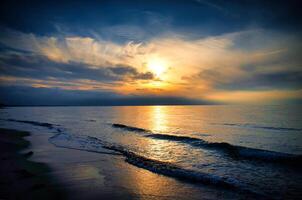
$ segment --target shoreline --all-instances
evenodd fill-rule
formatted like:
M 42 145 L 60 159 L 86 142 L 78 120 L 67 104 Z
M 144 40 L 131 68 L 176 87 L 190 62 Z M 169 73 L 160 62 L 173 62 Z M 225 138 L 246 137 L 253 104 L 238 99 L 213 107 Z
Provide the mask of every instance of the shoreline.
M 0 173 L 5 172 L 5 177 L 12 181 L 5 184 L 1 183 L 0 199 L 76 199 L 80 200 L 85 199 L 111 199 L 116 200 L 125 199 L 156 200 L 154 199 L 167 200 L 181 199 L 186 200 L 213 199 L 218 199 L 222 197 L 225 199 L 251 199 L 244 194 L 218 187 L 213 187 L 201 184 L 192 184 L 170 177 L 164 176 L 136 166 L 127 163 L 124 157 L 65 148 L 57 147 L 47 141 L 50 135 L 46 133 L 18 131 L 10 129 L 0 129 L 0 145 L 2 148 L 2 142 L 8 141 L 13 143 L 9 162 L 15 163 L 14 169 L 0 167 Z M 19 177 L 20 169 L 23 174 L 31 174 L 24 178 Z M 6 189 L 8 194 L 13 194 L 11 197 L 3 196 Z M 19 147 L 16 143 L 19 141 L 26 144 Z M 2 139 L 9 134 L 13 136 L 5 140 Z
M 1 161 L 0 170 L 1 177 L 0 186 L 0 198 L 3 199 L 64 199 L 63 191 L 59 187 L 55 187 L 51 184 L 53 181 L 50 175 L 51 171 L 50 167 L 46 164 L 29 160 L 29 158 L 35 153 L 29 150 L 24 153 L 19 152 L 24 151 L 30 147 L 31 143 L 24 138 L 32 135 L 28 132 L 11 129 L 0 128 L 0 157 Z

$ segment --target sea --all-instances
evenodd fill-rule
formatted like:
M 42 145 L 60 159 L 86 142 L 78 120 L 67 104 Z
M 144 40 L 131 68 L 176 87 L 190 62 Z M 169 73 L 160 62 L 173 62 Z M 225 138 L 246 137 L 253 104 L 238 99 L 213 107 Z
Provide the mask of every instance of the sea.
M 42 131 L 49 135 L 48 142 L 60 148 L 67 148 L 93 152 L 115 156 L 123 156 L 126 163 L 148 171 L 201 187 L 205 186 L 217 189 L 221 188 L 267 199 L 300 199 L 302 194 L 302 107 L 297 105 L 273 105 L 269 106 L 251 105 L 202 105 L 200 106 L 123 106 L 105 107 L 81 106 L 35 107 L 8 107 L 0 110 L 0 127 L 32 131 Z

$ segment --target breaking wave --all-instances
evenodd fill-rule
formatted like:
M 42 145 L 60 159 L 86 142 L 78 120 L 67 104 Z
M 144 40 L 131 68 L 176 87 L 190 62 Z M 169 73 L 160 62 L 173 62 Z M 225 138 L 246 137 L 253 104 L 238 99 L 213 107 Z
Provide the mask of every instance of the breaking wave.
M 181 142 L 187 144 L 197 147 L 218 150 L 222 151 L 233 157 L 238 158 L 258 160 L 267 161 L 278 162 L 282 162 L 290 164 L 299 163 L 302 159 L 302 155 L 297 155 L 284 153 L 265 150 L 246 147 L 238 146 L 223 142 L 219 143 L 220 142 L 209 142 L 202 139 L 185 136 L 181 136 L 161 134 L 150 134 L 145 136 L 156 139 L 174 141 Z
M 7 119 L 0 119 L 0 120 L 12 122 L 22 123 L 29 124 L 34 126 L 38 126 L 47 128 L 51 130 L 53 130 L 60 133 L 60 131 L 61 133 L 64 129 L 60 127 L 61 126 L 57 124 L 53 124 L 44 122 L 33 121 L 25 120 Z
M 104 153 L 122 155 L 125 157 L 125 161 L 133 165 L 153 172 L 159 174 L 171 177 L 190 182 L 206 184 L 220 186 L 227 188 L 235 188 L 241 191 L 250 191 L 246 189 L 245 185 L 234 179 L 196 171 L 182 168 L 174 164 L 168 162 L 164 162 L 157 160 L 148 158 L 137 154 L 119 145 L 113 144 L 106 142 L 94 137 L 86 136 L 78 136 L 65 133 L 60 133 L 48 139 L 53 144 L 59 147 L 75 149 L 100 153 Z
M 51 143 L 58 147 L 81 150 L 92 152 L 108 154 L 121 155 L 121 154 L 110 151 L 109 152 L 107 148 L 104 149 L 103 146 L 104 144 L 99 140 L 93 137 L 87 136 L 81 136 L 73 135 L 65 133 L 58 133 L 48 139 L 50 143 Z
M 113 126 L 111 127 L 115 128 L 119 128 L 127 131 L 142 132 L 150 132 L 152 131 L 148 130 L 142 128 L 134 127 L 122 124 L 115 123 L 111 125 Z
M 185 169 L 171 163 L 165 162 L 160 161 L 144 157 L 131 152 L 125 151 L 121 152 L 126 157 L 126 161 L 129 163 L 141 168 L 143 168 L 156 173 L 176 178 L 193 182 L 201 183 L 205 184 L 216 185 L 228 188 L 239 188 L 243 186 L 240 182 L 235 179 L 217 176 L 216 175 Z
M 129 126 L 122 124 L 112 124 L 113 127 L 120 128 L 130 131 L 137 131 L 141 132 L 152 133 L 144 136 L 155 139 L 174 141 L 184 143 L 196 147 L 221 151 L 236 159 L 242 159 L 253 160 L 274 162 L 287 164 L 292 165 L 299 165 L 299 163 L 302 163 L 302 155 L 298 155 L 285 153 L 266 150 L 246 147 L 234 145 L 224 142 L 209 142 L 203 139 L 186 136 L 173 135 L 165 134 L 155 134 L 148 130 L 136 127 Z M 272 127 L 265 127 L 268 128 L 274 128 Z M 298 130 L 297 128 L 293 130 Z M 280 128 L 277 129 L 280 130 Z M 273 127 L 276 128 L 278 127 Z
M 252 160 L 265 161 L 281 163 L 293 165 L 298 165 L 296 164 L 302 163 L 302 155 L 297 155 L 285 153 L 266 150 L 259 149 L 240 146 L 234 145 L 224 142 L 209 142 L 202 139 L 186 136 L 173 135 L 165 134 L 154 134 L 149 134 L 144 136 L 155 139 L 174 141 L 184 143 L 196 147 L 221 151 L 236 159 L 243 159 Z M 125 129 L 129 131 L 137 131 L 141 132 L 152 133 L 151 131 L 137 127 L 133 127 L 122 124 L 112 124 L 113 127 Z M 266 128 L 272 128 L 271 126 Z
M 281 131 L 302 131 L 302 129 L 300 128 L 283 127 L 264 126 L 262 126 L 251 124 L 245 123 L 247 124 L 233 123 L 224 123 L 220 125 L 229 126 L 233 126 L 249 128 L 264 129 L 268 130 Z
M 8 120 L 4 120 L 7 121 L 16 122 L 30 124 L 35 126 L 39 126 L 46 127 L 46 128 L 53 129 L 55 125 L 56 126 L 59 126 L 54 124 L 42 122 L 33 121 L 21 120 L 10 119 L 6 119 Z

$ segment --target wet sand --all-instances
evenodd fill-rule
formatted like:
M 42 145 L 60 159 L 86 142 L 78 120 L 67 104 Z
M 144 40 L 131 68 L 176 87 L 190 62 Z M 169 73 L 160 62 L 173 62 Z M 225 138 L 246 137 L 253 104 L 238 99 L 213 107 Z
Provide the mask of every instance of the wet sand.
M 11 162 L 15 163 L 15 169 L 10 169 L 1 167 L 1 173 L 9 170 L 11 175 L 6 177 L 11 183 L 1 183 L 1 197 L 8 197 L 6 193 L 17 195 L 23 199 L 37 199 L 47 197 L 51 199 L 142 199 L 150 200 L 161 199 L 169 200 L 180 199 L 239 199 L 244 198 L 244 195 L 235 193 L 224 189 L 209 187 L 205 185 L 186 183 L 182 181 L 157 174 L 131 165 L 125 162 L 125 158 L 121 156 L 96 153 L 56 147 L 48 142 L 49 134 L 41 133 L 32 133 L 31 135 L 23 132 L 18 138 L 27 144 L 23 148 L 27 148 L 19 154 L 17 152 L 20 148 L 15 148 L 13 155 L 17 155 L 18 158 L 10 155 L 10 161 L 4 161 L 8 166 Z M 36 175 L 33 177 L 21 178 L 14 172 L 23 169 L 30 171 L 28 172 Z M 24 153 L 31 151 L 34 153 L 29 157 L 24 157 Z M 7 130 L 1 129 L 1 133 L 7 132 L 20 134 L 11 130 Z M 23 138 L 26 135 L 26 140 L 30 141 L 30 145 Z M 28 168 L 27 165 L 36 166 Z M 25 164 L 19 164 L 19 160 Z M 23 195 L 28 193 L 28 197 Z M 14 198 L 5 198 L 8 199 L 16 199 Z
M 29 161 L 29 159 L 34 153 L 27 148 L 31 145 L 24 137 L 31 135 L 27 132 L 8 129 L 0 129 L 0 158 L 1 162 L 0 169 L 0 199 L 60 199 L 64 198 L 63 193 L 59 187 L 53 187 L 49 184 L 52 178 L 53 177 L 49 176 L 50 168 L 46 165 L 42 163 L 37 162 Z M 21 150 L 24 150 L 24 153 L 20 153 Z

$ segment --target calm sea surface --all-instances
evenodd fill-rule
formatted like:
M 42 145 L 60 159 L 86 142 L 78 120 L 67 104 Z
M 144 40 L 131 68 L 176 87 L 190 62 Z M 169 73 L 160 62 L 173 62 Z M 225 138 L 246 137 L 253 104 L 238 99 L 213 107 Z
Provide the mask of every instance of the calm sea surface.
M 35 130 L 42 130 L 49 133 L 49 142 L 60 147 L 71 148 L 102 153 L 122 154 L 128 163 L 159 174 L 195 183 L 200 182 L 218 187 L 235 188 L 239 191 L 272 198 L 299 198 L 302 193 L 302 174 L 301 170 L 302 140 L 302 108 L 297 106 L 224 106 L 141 106 L 109 107 L 13 107 L 0 110 L 0 126 L 18 129 Z

